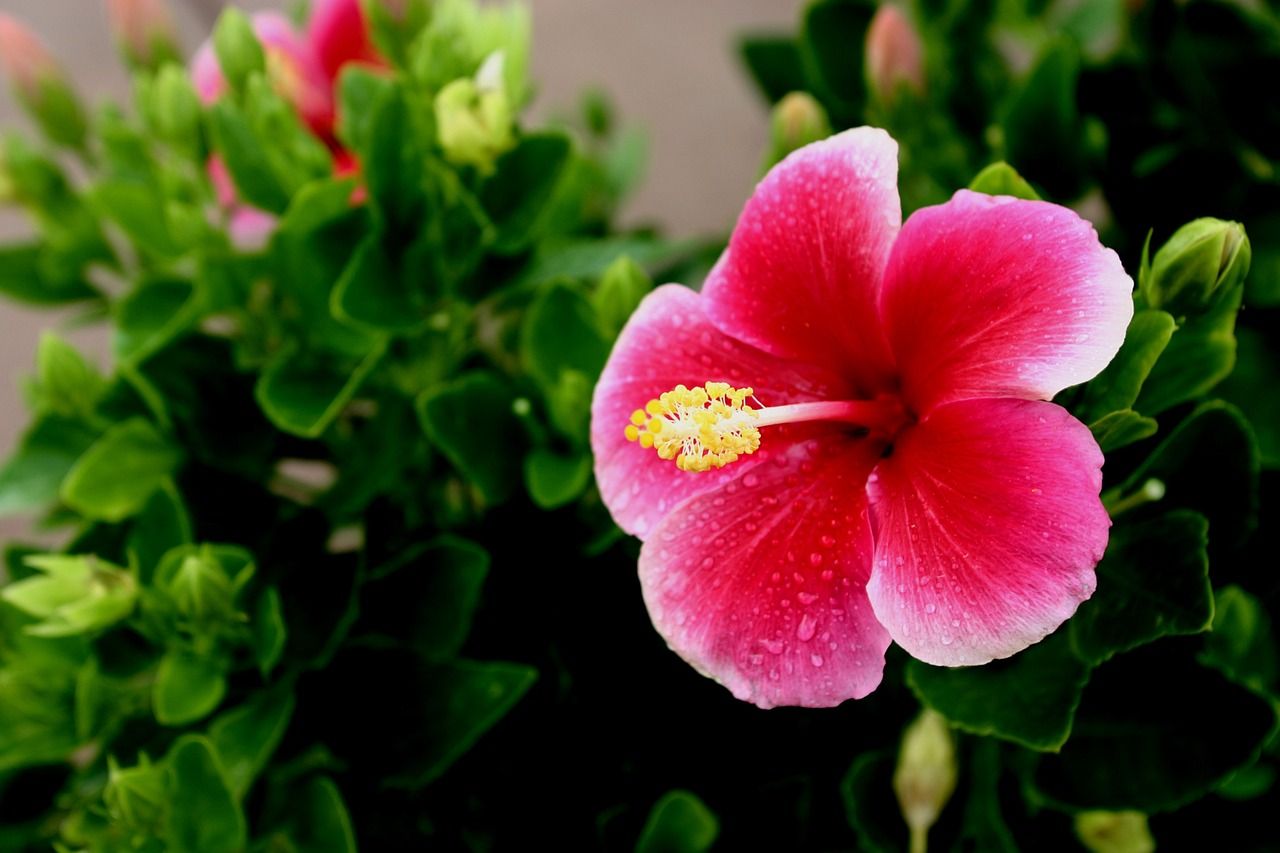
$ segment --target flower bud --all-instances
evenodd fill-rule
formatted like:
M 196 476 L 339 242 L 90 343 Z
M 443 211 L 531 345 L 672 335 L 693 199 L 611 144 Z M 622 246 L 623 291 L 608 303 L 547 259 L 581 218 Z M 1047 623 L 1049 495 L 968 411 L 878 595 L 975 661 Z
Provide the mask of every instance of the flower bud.
M 12 16 L 0 12 L 0 65 L 11 79 L 18 99 L 37 122 L 47 137 L 57 143 L 77 149 L 83 145 L 87 127 L 84 110 L 61 68 L 37 36 Z
M 956 786 L 957 772 L 954 741 L 945 717 L 930 709 L 925 709 L 907 729 L 904 734 L 893 779 L 893 785 L 905 821 L 909 827 L 912 851 L 924 851 L 928 830 L 937 820 Z
M 108 780 L 102 795 L 111 820 L 126 827 L 135 833 L 154 836 L 159 830 L 165 814 L 166 798 L 166 768 L 154 766 L 144 754 L 137 765 L 129 768 L 121 768 L 113 757 L 108 756 Z
M 832 130 L 826 111 L 812 96 L 804 92 L 791 92 L 781 99 L 773 109 L 771 120 L 771 142 L 764 166 L 765 171 L 793 151 L 831 135 Z
M 1155 842 L 1149 830 L 1146 815 L 1135 811 L 1114 812 L 1102 811 L 1090 811 L 1077 814 L 1075 821 L 1076 832 L 1083 846 L 1094 853 L 1152 853 L 1156 848 Z
M 155 69 L 167 62 L 180 62 L 181 52 L 173 20 L 165 0 L 108 0 L 108 15 L 113 33 L 126 59 L 131 65 L 142 68 Z
M 46 554 L 27 557 L 25 563 L 41 573 L 10 584 L 0 592 L 0 597 L 21 611 L 42 621 L 25 629 L 28 634 L 47 637 L 61 637 L 88 634 L 108 628 L 126 617 L 132 612 L 138 596 L 137 581 L 129 571 L 99 560 L 95 557 Z
M 923 94 L 925 89 L 924 49 L 919 34 L 906 14 L 895 5 L 883 5 L 877 10 L 867 31 L 865 51 L 865 68 L 870 92 L 881 104 L 890 105 L 896 100 L 900 89 L 905 88 L 918 96 Z
M 264 72 L 266 68 L 266 57 L 261 43 L 255 33 L 253 24 L 245 13 L 234 7 L 227 7 L 219 18 L 213 33 L 213 49 L 222 74 L 233 89 L 241 89 L 251 74 Z
M 149 95 L 148 114 L 154 123 L 154 129 L 159 136 L 176 147 L 191 152 L 200 152 L 202 145 L 202 106 L 200 98 L 191 81 L 178 65 L 165 65 L 156 73 Z
M 512 110 L 503 83 L 503 56 L 497 51 L 485 60 L 474 79 L 458 79 L 445 86 L 437 95 L 434 105 L 440 143 L 447 159 L 454 163 L 473 166 L 483 174 L 492 173 L 497 157 L 515 145 Z
M 1203 217 L 1185 225 L 1174 234 L 1156 254 L 1146 275 L 1142 277 L 1142 293 L 1150 307 L 1163 308 L 1176 315 L 1184 315 L 1204 310 L 1221 295 L 1229 293 L 1242 283 L 1249 269 L 1251 258 L 1250 244 L 1242 224 Z

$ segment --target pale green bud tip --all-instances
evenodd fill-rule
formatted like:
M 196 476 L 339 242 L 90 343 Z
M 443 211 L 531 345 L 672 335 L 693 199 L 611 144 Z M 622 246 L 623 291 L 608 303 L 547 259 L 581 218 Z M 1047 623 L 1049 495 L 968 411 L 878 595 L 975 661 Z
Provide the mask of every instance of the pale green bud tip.
M 831 126 L 825 110 L 812 96 L 804 92 L 792 92 L 785 96 L 774 108 L 772 118 L 772 135 L 775 152 L 782 156 L 803 146 L 825 138 L 831 134 Z
M 63 76 L 59 66 L 41 40 L 27 27 L 15 18 L 0 12 L 0 65 L 13 83 L 20 97 L 31 105 L 39 98 L 41 86 L 50 79 L 59 79 Z
M 165 61 L 178 60 L 181 54 L 173 20 L 165 0 L 108 0 L 107 9 L 112 31 L 126 58 L 134 65 L 151 68 Z
M 1185 225 L 1174 234 L 1156 254 L 1144 282 L 1143 293 L 1151 307 L 1165 308 L 1174 314 L 1186 314 L 1205 308 L 1219 296 L 1242 284 L 1250 266 L 1251 248 L 1244 227 L 1239 223 L 1203 217 Z
M 1134 811 L 1113 812 L 1103 811 L 1090 811 L 1077 814 L 1075 821 L 1076 832 L 1083 846 L 1094 853 L 1152 853 L 1157 848 L 1148 826 L 1146 814 Z
M 912 851 L 923 851 L 928 830 L 937 820 L 956 787 L 957 772 L 954 740 L 946 720 L 934 710 L 926 709 L 904 732 L 893 780 L 893 786 L 905 821 L 910 829 Z
M 237 88 L 241 87 L 252 73 L 265 71 L 266 65 L 265 53 L 254 31 L 251 21 L 245 13 L 234 7 L 227 7 L 219 18 L 213 33 L 214 50 L 223 73 L 230 84 Z
M 906 13 L 894 5 L 886 4 L 877 10 L 867 31 L 865 52 L 866 74 L 870 91 L 884 104 L 890 103 L 902 87 L 918 95 L 923 94 L 925 85 L 924 47 L 918 32 Z
M 27 633 L 38 636 L 57 637 L 86 634 L 107 628 L 132 613 L 138 594 L 136 578 L 126 570 L 89 556 L 50 555 L 29 556 L 25 562 L 40 573 L 8 585 L 0 595 L 12 606 L 41 621 L 25 628 Z

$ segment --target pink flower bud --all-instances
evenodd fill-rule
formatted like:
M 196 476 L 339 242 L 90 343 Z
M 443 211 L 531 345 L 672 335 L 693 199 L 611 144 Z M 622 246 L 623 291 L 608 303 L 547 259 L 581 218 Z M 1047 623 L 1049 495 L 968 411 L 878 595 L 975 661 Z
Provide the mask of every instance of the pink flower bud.
M 180 56 L 176 31 L 167 3 L 163 0 L 107 0 L 108 17 L 115 37 L 129 62 L 136 65 L 151 67 Z
M 873 95 L 883 104 L 890 104 L 901 86 L 917 94 L 923 94 L 925 86 L 924 51 L 919 34 L 905 13 L 895 5 L 884 5 L 877 10 L 867 31 L 865 59 L 868 82 Z
M 9 15 L 0 12 L 0 65 L 11 79 L 20 98 L 29 106 L 33 106 L 39 101 L 41 85 L 50 79 L 58 79 L 63 76 L 59 65 L 39 38 L 21 22 Z

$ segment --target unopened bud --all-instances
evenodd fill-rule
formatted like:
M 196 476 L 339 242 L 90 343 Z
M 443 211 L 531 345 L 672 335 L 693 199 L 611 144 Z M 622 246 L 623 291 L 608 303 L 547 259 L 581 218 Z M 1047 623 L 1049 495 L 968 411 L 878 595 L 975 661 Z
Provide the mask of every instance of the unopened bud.
M 241 89 L 251 74 L 264 72 L 266 68 L 266 57 L 261 43 L 255 33 L 253 24 L 245 13 L 234 7 L 227 7 L 217 21 L 213 34 L 213 48 L 221 73 L 233 89 Z
M 75 148 L 83 146 L 87 126 L 83 108 L 61 68 L 38 37 L 30 29 L 11 16 L 0 12 L 0 65 L 12 81 L 18 99 L 37 122 L 47 137 L 56 143 Z
M 828 137 L 832 130 L 826 111 L 812 96 L 804 92 L 792 92 L 782 98 L 774 108 L 771 119 L 771 142 L 764 166 L 766 170 L 781 160 L 790 153 L 804 146 Z
M 164 818 L 167 796 L 167 768 L 154 766 L 144 754 L 137 766 L 122 769 L 112 757 L 108 757 L 108 777 L 103 796 L 107 811 L 113 821 L 143 835 L 152 835 L 159 831 Z
M 503 83 L 503 55 L 499 52 L 490 56 L 483 64 L 473 79 L 463 78 L 448 84 L 437 94 L 434 105 L 440 143 L 448 160 L 458 164 L 475 166 L 482 174 L 492 173 L 497 157 L 515 145 L 512 110 Z
M 896 100 L 899 90 L 904 88 L 920 96 L 925 90 L 924 48 L 917 30 L 906 14 L 895 5 L 883 5 L 877 10 L 867 31 L 865 52 L 866 74 L 870 91 L 881 104 L 890 105 Z
M 45 554 L 27 557 L 25 563 L 41 573 L 11 584 L 0 591 L 0 597 L 21 611 L 42 621 L 26 627 L 25 632 L 36 636 L 61 637 L 89 634 L 108 628 L 128 616 L 134 608 L 138 595 L 137 581 L 129 571 L 89 556 Z
M 1176 232 L 1155 255 L 1148 274 L 1143 277 L 1142 292 L 1149 306 L 1164 309 L 1176 315 L 1195 313 L 1208 307 L 1220 295 L 1228 293 L 1241 284 L 1248 272 L 1251 260 L 1250 244 L 1242 224 L 1210 218 L 1201 218 L 1185 225 Z
M 1146 814 L 1134 811 L 1113 812 L 1103 811 L 1090 811 L 1077 814 L 1075 821 L 1076 832 L 1083 846 L 1094 853 L 1152 853 L 1157 848 L 1149 829 Z
M 127 61 L 136 67 L 154 69 L 167 62 L 179 62 L 181 55 L 178 37 L 166 0 L 107 0 L 109 21 L 118 44 Z
M 893 786 L 905 821 L 909 829 L 912 853 L 922 853 L 926 848 L 927 833 L 938 819 L 956 786 L 957 772 L 954 741 L 945 717 L 930 709 L 926 710 L 905 730 L 893 779 Z
M 157 134 L 169 143 L 189 152 L 197 152 L 201 150 L 202 130 L 202 109 L 201 100 L 191 81 L 180 66 L 169 64 L 159 69 L 150 88 L 148 114 L 153 120 Z

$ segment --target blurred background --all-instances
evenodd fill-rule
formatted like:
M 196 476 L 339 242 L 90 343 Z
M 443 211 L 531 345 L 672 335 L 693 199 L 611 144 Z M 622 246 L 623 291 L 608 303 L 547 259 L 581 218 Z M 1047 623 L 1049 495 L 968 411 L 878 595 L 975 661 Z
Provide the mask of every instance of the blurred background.
M 651 148 L 647 175 L 625 211 L 620 224 L 653 223 L 674 235 L 692 235 L 729 229 L 757 176 L 767 139 L 768 114 L 734 53 L 735 38 L 748 31 L 795 30 L 803 3 L 799 0 L 531 0 L 534 34 L 532 77 L 540 87 L 532 113 L 534 123 L 574 105 L 585 89 L 598 86 L 612 98 L 621 122 L 646 130 Z M 64 65 L 89 104 L 127 101 L 129 83 L 108 29 L 104 4 L 82 0 L 0 0 L 0 9 L 30 23 Z M 28 419 L 21 402 L 21 381 L 33 368 L 32 358 L 41 329 L 60 319 L 46 310 L 35 310 L 0 302 L 0 455 L 8 456 Z M 288 0 L 241 0 L 233 5 L 214 0 L 173 0 L 172 5 L 188 56 L 201 44 L 224 4 L 250 9 L 289 8 Z M 104 365 L 109 353 L 106 328 L 66 329 L 66 337 Z M 0 88 L 0 128 L 29 127 L 6 82 Z M 25 233 L 26 223 L 19 213 L 0 207 L 0 243 Z M 28 535 L 27 520 L 0 520 L 0 537 Z

